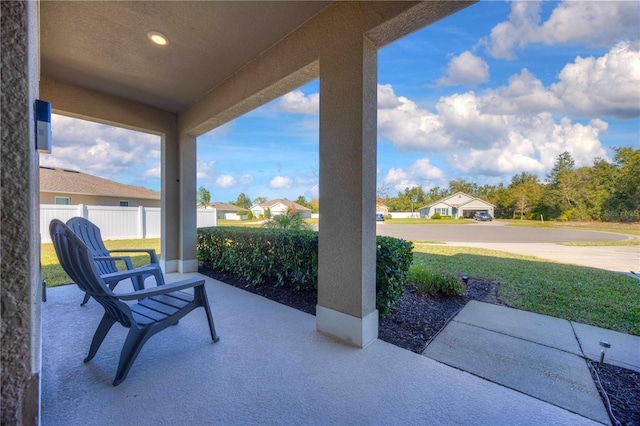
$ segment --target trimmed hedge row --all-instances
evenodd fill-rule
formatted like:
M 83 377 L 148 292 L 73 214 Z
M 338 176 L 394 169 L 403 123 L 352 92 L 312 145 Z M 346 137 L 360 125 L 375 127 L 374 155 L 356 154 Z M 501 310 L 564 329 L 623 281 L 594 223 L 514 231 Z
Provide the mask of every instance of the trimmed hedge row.
M 197 245 L 198 259 L 200 263 L 215 270 L 234 274 L 245 279 L 256 287 L 272 281 L 277 287 L 290 286 L 297 290 L 310 290 L 317 289 L 318 270 L 318 233 L 314 231 L 234 227 L 212 227 L 198 229 Z M 376 298 L 377 308 L 381 315 L 385 315 L 402 297 L 407 280 L 408 271 L 413 259 L 412 243 L 401 239 L 377 236 L 376 278 Z

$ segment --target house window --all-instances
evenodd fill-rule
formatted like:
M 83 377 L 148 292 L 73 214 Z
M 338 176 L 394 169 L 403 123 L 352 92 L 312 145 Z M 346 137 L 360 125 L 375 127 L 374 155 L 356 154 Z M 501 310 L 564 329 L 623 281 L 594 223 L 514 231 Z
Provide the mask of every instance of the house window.
M 124 207 L 128 207 L 129 205 L 129 201 L 127 200 L 123 200 L 119 201 L 119 206 Z
M 448 216 L 449 214 L 449 208 L 435 208 L 435 213 L 439 213 L 442 216 Z
M 70 198 L 68 197 L 54 197 L 54 203 L 57 205 L 70 205 Z

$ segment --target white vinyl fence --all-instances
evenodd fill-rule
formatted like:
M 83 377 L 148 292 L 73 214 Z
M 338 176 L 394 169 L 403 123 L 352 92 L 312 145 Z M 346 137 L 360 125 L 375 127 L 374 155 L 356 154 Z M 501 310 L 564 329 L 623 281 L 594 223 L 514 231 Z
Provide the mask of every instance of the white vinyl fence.
M 40 204 L 40 235 L 43 243 L 50 243 L 49 224 L 54 218 L 65 222 L 71 218 L 78 216 L 86 218 L 97 225 L 100 229 L 102 238 L 106 240 L 152 238 L 161 238 L 161 209 L 157 207 L 131 207 L 75 205 L 62 205 Z M 216 208 L 206 210 L 197 210 L 197 227 L 217 226 Z

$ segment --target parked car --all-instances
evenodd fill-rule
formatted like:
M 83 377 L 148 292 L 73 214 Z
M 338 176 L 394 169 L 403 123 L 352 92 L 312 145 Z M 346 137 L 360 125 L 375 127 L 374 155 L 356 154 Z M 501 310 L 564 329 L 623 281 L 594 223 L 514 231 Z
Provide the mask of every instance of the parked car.
M 474 216 L 474 219 L 477 221 L 492 221 L 492 216 L 487 212 L 483 212 L 485 211 L 481 212 L 476 212 Z
M 383 221 L 385 220 L 384 216 L 385 215 L 381 213 L 377 213 L 376 216 L 376 221 Z

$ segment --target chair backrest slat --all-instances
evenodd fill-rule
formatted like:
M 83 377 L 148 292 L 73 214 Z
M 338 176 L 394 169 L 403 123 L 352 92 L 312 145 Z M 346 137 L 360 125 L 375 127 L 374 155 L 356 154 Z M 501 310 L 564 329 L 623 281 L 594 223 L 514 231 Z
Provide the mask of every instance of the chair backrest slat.
M 50 222 L 50 234 L 59 261 L 64 270 L 81 289 L 99 302 L 112 317 L 126 327 L 131 326 L 132 316 L 129 306 L 117 299 L 101 277 L 97 265 L 103 262 L 96 262 L 93 258 L 93 253 L 75 233 L 60 220 L 55 219 Z
M 94 257 L 107 257 L 110 255 L 108 250 L 105 246 L 102 239 L 100 229 L 94 224 L 88 220 L 82 217 L 73 217 L 67 221 L 66 225 L 80 238 L 89 249 Z M 101 274 L 113 273 L 118 271 L 117 266 L 115 261 L 99 261 L 96 264 Z

